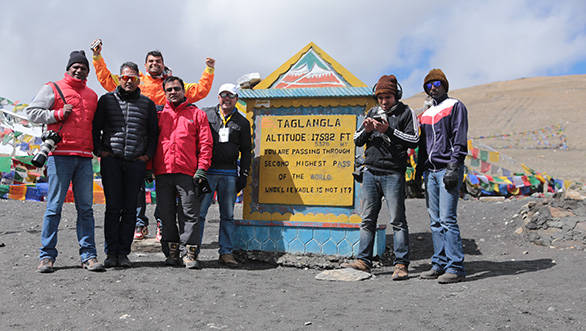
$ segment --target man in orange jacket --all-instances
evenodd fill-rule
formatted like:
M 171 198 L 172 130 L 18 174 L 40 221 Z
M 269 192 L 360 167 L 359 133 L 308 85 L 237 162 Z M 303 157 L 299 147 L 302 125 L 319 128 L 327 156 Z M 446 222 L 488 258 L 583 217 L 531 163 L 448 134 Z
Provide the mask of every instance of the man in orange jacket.
M 140 81 L 139 87 L 142 94 L 154 101 L 156 105 L 166 105 L 166 99 L 162 84 L 165 78 L 172 75 L 171 71 L 165 66 L 161 52 L 155 50 L 147 53 L 145 60 L 145 66 L 146 74 L 139 73 Z M 206 97 L 210 90 L 213 83 L 215 60 L 209 57 L 205 59 L 206 67 L 198 83 L 187 83 L 184 85 L 185 91 L 185 96 L 188 103 L 194 103 Z M 110 92 L 114 91 L 119 84 L 119 76 L 109 71 L 101 54 L 102 46 L 101 40 L 97 39 L 92 42 L 93 60 L 93 64 L 96 71 L 96 75 L 103 88 Z M 143 239 L 148 233 L 148 219 L 145 214 L 146 205 L 144 184 L 139 193 L 137 208 L 137 218 L 134 239 L 139 240 Z M 157 220 L 157 232 L 156 239 L 161 240 L 159 218 L 155 209 L 155 217 Z
M 139 73 L 141 93 L 154 101 L 156 105 L 165 105 L 166 101 L 165 94 L 162 87 L 163 80 L 168 76 L 172 76 L 170 70 L 165 66 L 161 52 L 155 50 L 147 53 L 145 60 L 145 66 L 146 74 Z M 205 61 L 206 67 L 198 83 L 185 83 L 185 96 L 190 104 L 207 97 L 213 83 L 215 59 L 207 57 Z M 96 75 L 103 88 L 110 92 L 114 91 L 119 84 L 119 76 L 111 73 L 107 67 L 102 55 L 101 57 L 102 44 L 95 41 L 96 46 L 92 48 L 93 54 L 93 64 L 96 71 Z

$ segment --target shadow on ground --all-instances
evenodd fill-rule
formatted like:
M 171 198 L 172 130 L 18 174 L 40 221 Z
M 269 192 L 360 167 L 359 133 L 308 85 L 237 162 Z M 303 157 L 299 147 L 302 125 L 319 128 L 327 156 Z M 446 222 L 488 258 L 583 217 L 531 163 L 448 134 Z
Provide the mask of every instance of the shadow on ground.
M 430 259 L 433 254 L 433 249 L 432 234 L 429 232 L 421 232 L 419 233 L 410 233 L 409 238 L 410 242 L 409 246 L 410 252 L 410 261 L 416 261 Z M 482 255 L 476 242 L 474 239 L 462 238 L 463 246 L 465 255 Z M 393 234 L 386 234 L 386 243 L 385 256 L 390 256 L 390 261 L 392 262 L 393 248 Z M 384 266 L 388 263 L 383 262 Z M 389 260 L 388 258 L 384 260 Z

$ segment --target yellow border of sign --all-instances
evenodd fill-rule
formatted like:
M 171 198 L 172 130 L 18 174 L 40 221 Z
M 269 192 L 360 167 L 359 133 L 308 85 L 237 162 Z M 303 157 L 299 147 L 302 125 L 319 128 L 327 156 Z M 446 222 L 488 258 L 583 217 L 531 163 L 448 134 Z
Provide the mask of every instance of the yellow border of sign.
M 298 62 L 301 57 L 311 49 L 313 48 L 316 53 L 325 61 L 329 63 L 337 73 L 341 75 L 352 87 L 366 87 L 367 85 L 361 81 L 349 71 L 320 48 L 312 42 L 308 44 L 276 70 L 269 75 L 254 87 L 253 89 L 267 89 L 284 74 L 296 63 Z
M 288 212 L 282 214 L 278 212 L 251 212 L 250 204 L 252 203 L 252 198 L 250 188 L 252 181 L 252 176 L 249 176 L 247 185 L 244 190 L 243 199 L 243 218 L 247 220 L 280 221 L 321 222 L 333 222 L 359 224 L 362 220 L 358 214 L 344 215 L 335 215 L 328 213 L 319 213 L 315 214 L 311 213 L 299 213 L 293 214 Z M 374 98 L 370 97 L 352 97 L 336 98 L 325 97 L 321 98 L 298 98 L 270 99 L 269 108 L 292 107 L 314 107 L 363 106 L 365 113 L 376 104 Z M 246 116 L 251 124 L 251 131 L 254 124 L 254 108 L 258 108 L 255 103 L 260 99 L 249 99 L 244 106 Z

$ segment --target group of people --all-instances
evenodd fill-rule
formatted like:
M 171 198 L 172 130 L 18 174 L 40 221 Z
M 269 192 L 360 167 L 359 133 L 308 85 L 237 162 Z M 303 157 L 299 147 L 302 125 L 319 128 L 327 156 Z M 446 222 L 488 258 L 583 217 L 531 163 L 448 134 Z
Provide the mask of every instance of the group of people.
M 414 184 L 416 189 L 420 189 L 423 177 L 427 209 L 429 214 L 434 252 L 431 260 L 433 268 L 420 274 L 420 279 L 436 279 L 442 284 L 459 282 L 465 279 L 463 246 L 457 221 L 457 204 L 464 171 L 464 160 L 467 153 L 467 109 L 461 101 L 448 97 L 449 84 L 445 74 L 439 69 L 432 69 L 426 76 L 423 83 L 424 92 L 431 98 L 429 106 L 418 118 L 413 110 L 401 102 L 402 90 L 394 75 L 382 76 L 373 89 L 378 105 L 369 110 L 362 124 L 354 135 L 356 146 L 365 146 L 363 167 L 358 177 L 362 179 L 360 241 L 357 259 L 341 266 L 369 272 L 372 266 L 374 240 L 378 216 L 384 198 L 388 207 L 393 234 L 394 265 L 393 280 L 408 280 L 409 250 L 409 234 L 405 211 L 405 173 L 407 165 L 407 149 L 419 147 Z
M 201 267 L 197 259 L 202 241 L 206 215 L 216 191 L 220 210 L 219 262 L 231 267 L 239 266 L 232 254 L 232 241 L 235 227 L 233 217 L 236 194 L 246 186 L 251 160 L 251 143 L 250 122 L 235 108 L 238 97 L 237 87 L 229 82 L 220 86 L 217 106 L 201 110 L 192 104 L 208 95 L 213 82 L 215 61 L 209 57 L 205 61 L 206 67 L 198 83 L 185 83 L 165 66 L 162 54 L 157 51 L 148 52 L 145 61 L 146 73 L 140 73 L 137 63 L 129 62 L 122 63 L 118 76 L 109 71 L 101 55 L 102 45 L 97 41 L 93 47 L 93 63 L 98 80 L 108 92 L 99 98 L 85 83 L 91 67 L 83 51 L 72 51 L 62 80 L 44 85 L 25 110 L 32 121 L 45 124 L 63 137 L 46 161 L 49 187 L 41 237 L 39 273 L 54 272 L 58 228 L 65 197 L 71 182 L 77 211 L 77 231 L 82 267 L 92 271 L 100 271 L 110 267 L 132 267 L 128 257 L 133 239 L 140 239 L 147 234 L 148 219 L 145 214 L 144 178 L 152 171 L 155 177 L 157 203 L 155 217 L 160 224 L 158 234 L 168 265 L 197 269 Z M 431 99 L 429 107 L 418 117 L 412 109 L 401 101 L 402 89 L 394 75 L 383 75 L 372 90 L 378 104 L 368 111 L 354 138 L 356 146 L 364 148 L 364 164 L 358 177 L 361 182 L 361 211 L 360 241 L 357 259 L 342 266 L 369 272 L 372 266 L 374 239 L 383 197 L 388 207 L 393 234 L 394 266 L 393 280 L 407 280 L 409 261 L 409 234 L 405 212 L 405 173 L 407 165 L 407 149 L 419 147 L 415 183 L 419 188 L 424 181 L 434 249 L 432 268 L 419 276 L 424 279 L 437 279 L 441 283 L 452 283 L 464 280 L 464 256 L 457 218 L 457 204 L 467 150 L 467 109 L 461 101 L 448 97 L 449 83 L 441 69 L 432 69 L 424 79 L 423 88 Z M 98 263 L 94 236 L 92 155 L 100 157 L 101 173 L 106 201 L 104 224 L 106 260 Z
M 43 86 L 25 111 L 31 121 L 47 125 L 47 130 L 54 130 L 61 138 L 47 158 L 47 172 L 49 187 L 41 237 L 40 260 L 37 272 L 52 273 L 57 255 L 57 235 L 65 196 L 71 183 L 77 212 L 77 236 L 82 267 L 90 271 L 102 271 L 110 267 L 132 267 L 129 257 L 133 238 L 147 234 L 148 218 L 144 215 L 145 205 L 144 181 L 154 174 L 157 203 L 155 214 L 160 242 L 168 265 L 197 269 L 201 267 L 198 258 L 205 219 L 215 191 L 220 205 L 220 262 L 234 268 L 238 263 L 232 255 L 232 241 L 234 230 L 233 212 L 236 195 L 246 184 L 251 160 L 251 146 L 250 123 L 235 109 L 238 98 L 237 87 L 232 83 L 223 84 L 218 91 L 219 105 L 202 110 L 193 104 L 208 95 L 213 82 L 215 59 L 205 59 L 206 67 L 198 83 L 185 83 L 165 66 L 162 54 L 158 51 L 148 52 L 145 61 L 146 73 L 140 73 L 137 63 L 127 62 L 121 64 L 119 74 L 110 73 L 101 54 L 102 44 L 97 39 L 92 45 L 94 67 L 99 82 L 108 92 L 100 97 L 86 85 L 90 67 L 84 50 L 71 52 L 63 79 Z M 93 171 L 91 160 L 95 154 L 100 158 L 100 169 L 106 202 L 104 220 L 105 250 L 106 258 L 102 264 L 98 261 L 95 240 L 93 206 Z

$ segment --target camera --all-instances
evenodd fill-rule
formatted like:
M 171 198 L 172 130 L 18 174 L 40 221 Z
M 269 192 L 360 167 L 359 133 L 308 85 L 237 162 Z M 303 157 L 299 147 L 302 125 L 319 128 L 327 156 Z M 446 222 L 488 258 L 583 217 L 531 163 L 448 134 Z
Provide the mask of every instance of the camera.
M 373 115 L 373 119 L 379 122 L 381 122 L 384 120 L 388 121 L 388 119 L 387 115 L 383 109 L 381 108 L 379 108 L 377 112 Z
M 40 145 L 40 150 L 36 153 L 31 161 L 33 165 L 39 168 L 43 166 L 46 162 L 49 154 L 55 149 L 56 145 L 60 142 L 62 138 L 59 133 L 52 130 L 48 130 L 42 134 L 41 138 L 43 142 L 41 146 Z

